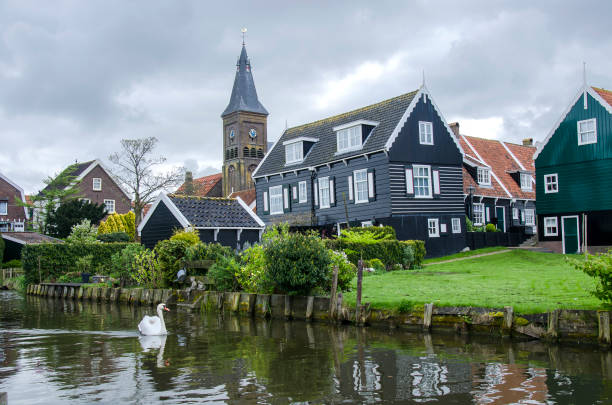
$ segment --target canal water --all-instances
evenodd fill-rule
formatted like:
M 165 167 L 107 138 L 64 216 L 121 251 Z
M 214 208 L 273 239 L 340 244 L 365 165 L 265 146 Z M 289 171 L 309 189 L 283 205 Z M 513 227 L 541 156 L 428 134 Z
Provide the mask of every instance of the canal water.
M 0 294 L 0 391 L 8 392 L 8 404 L 80 404 L 279 403 L 383 403 L 502 404 L 509 403 L 608 404 L 612 402 L 612 354 L 593 347 L 550 346 L 537 342 L 507 342 L 455 335 L 432 335 L 316 323 L 254 320 L 239 317 L 193 314 L 174 310 L 166 315 L 168 337 L 139 337 L 136 326 L 144 314 L 152 314 L 152 308 L 24 296 L 3 290 Z

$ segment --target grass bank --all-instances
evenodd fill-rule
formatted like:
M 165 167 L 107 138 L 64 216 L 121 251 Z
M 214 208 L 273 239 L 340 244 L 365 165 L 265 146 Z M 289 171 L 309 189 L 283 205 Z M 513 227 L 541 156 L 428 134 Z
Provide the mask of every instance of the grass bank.
M 365 276 L 363 283 L 363 302 L 370 302 L 373 308 L 386 309 L 395 309 L 432 302 L 438 306 L 463 306 L 494 307 L 513 306 L 516 312 L 525 313 L 536 313 L 554 309 L 596 309 L 601 307 L 600 301 L 588 293 L 596 287 L 594 280 L 566 263 L 564 255 L 516 250 L 509 252 L 448 263 L 430 264 L 424 269 L 412 271 L 397 271 Z M 355 305 L 355 288 L 346 295 L 347 304 Z
M 508 250 L 508 247 L 499 246 L 497 247 L 490 247 L 474 250 L 464 252 L 460 252 L 452 255 L 441 257 L 425 259 L 423 262 L 423 264 L 437 263 L 438 262 L 456 259 L 469 257 L 484 254 L 490 253 L 503 250 Z

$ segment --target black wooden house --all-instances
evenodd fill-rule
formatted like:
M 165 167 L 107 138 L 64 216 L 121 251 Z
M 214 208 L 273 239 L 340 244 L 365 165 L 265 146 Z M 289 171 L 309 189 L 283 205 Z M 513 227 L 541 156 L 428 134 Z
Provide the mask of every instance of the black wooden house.
M 420 239 L 426 242 L 428 256 L 438 256 L 456 252 L 465 247 L 464 196 L 462 186 L 462 168 L 463 152 L 459 142 L 445 121 L 426 87 L 373 105 L 286 130 L 254 172 L 258 213 L 265 223 L 288 222 L 293 226 L 328 228 L 330 232 L 345 227 L 347 222 L 352 226 L 390 225 L 394 227 L 399 239 Z
M 161 193 L 139 226 L 138 231 L 143 245 L 148 248 L 153 248 L 158 241 L 170 238 L 176 229 L 186 229 L 190 227 L 197 229 L 201 240 L 206 243 L 216 242 L 235 249 L 242 249 L 246 242 L 253 244 L 259 241 L 266 224 L 239 198 L 223 198 L 188 196 Z

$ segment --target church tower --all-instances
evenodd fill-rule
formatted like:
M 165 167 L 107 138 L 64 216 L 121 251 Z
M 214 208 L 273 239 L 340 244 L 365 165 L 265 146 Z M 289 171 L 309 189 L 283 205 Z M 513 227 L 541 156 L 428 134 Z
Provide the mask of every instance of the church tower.
M 223 149 L 224 153 L 223 168 L 223 196 L 227 196 L 233 192 L 251 189 L 255 186 L 251 175 L 267 151 L 267 120 L 268 112 L 263 105 L 259 102 L 245 45 L 243 41 L 241 55 L 238 60 L 236 73 L 230 100 L 228 105 L 221 115 L 223 122 Z

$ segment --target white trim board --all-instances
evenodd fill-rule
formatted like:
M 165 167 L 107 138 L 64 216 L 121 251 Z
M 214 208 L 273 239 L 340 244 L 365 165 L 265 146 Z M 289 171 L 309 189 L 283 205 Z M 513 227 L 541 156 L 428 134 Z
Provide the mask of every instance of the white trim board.
M 499 142 L 509 154 L 513 159 L 519 166 L 523 171 L 527 171 L 525 167 L 523 165 L 516 157 L 503 141 L 499 140 Z
M 160 193 L 157 199 L 148 211 L 145 217 L 139 225 L 138 230 L 138 235 L 141 236 L 141 232 L 144 227 L 153 214 L 159 203 L 163 201 L 164 203 L 174 216 L 184 228 L 191 226 L 189 222 L 182 213 L 178 209 L 166 194 Z
M 577 253 L 581 253 L 580 232 L 580 223 L 579 216 L 577 215 L 572 215 L 568 216 L 561 216 L 561 230 L 562 248 L 563 254 L 567 254 L 566 251 L 565 246 L 565 242 L 564 235 L 565 237 L 564 223 L 564 219 L 567 218 L 576 218 L 577 234 L 577 242 L 578 248 Z
M 250 215 L 260 226 L 265 228 L 265 223 L 254 213 L 252 209 L 247 206 L 245 202 L 239 197 L 236 197 L 236 199 L 242 207 L 242 208 L 246 210 Z M 240 228 L 243 229 L 249 229 L 247 228 Z

